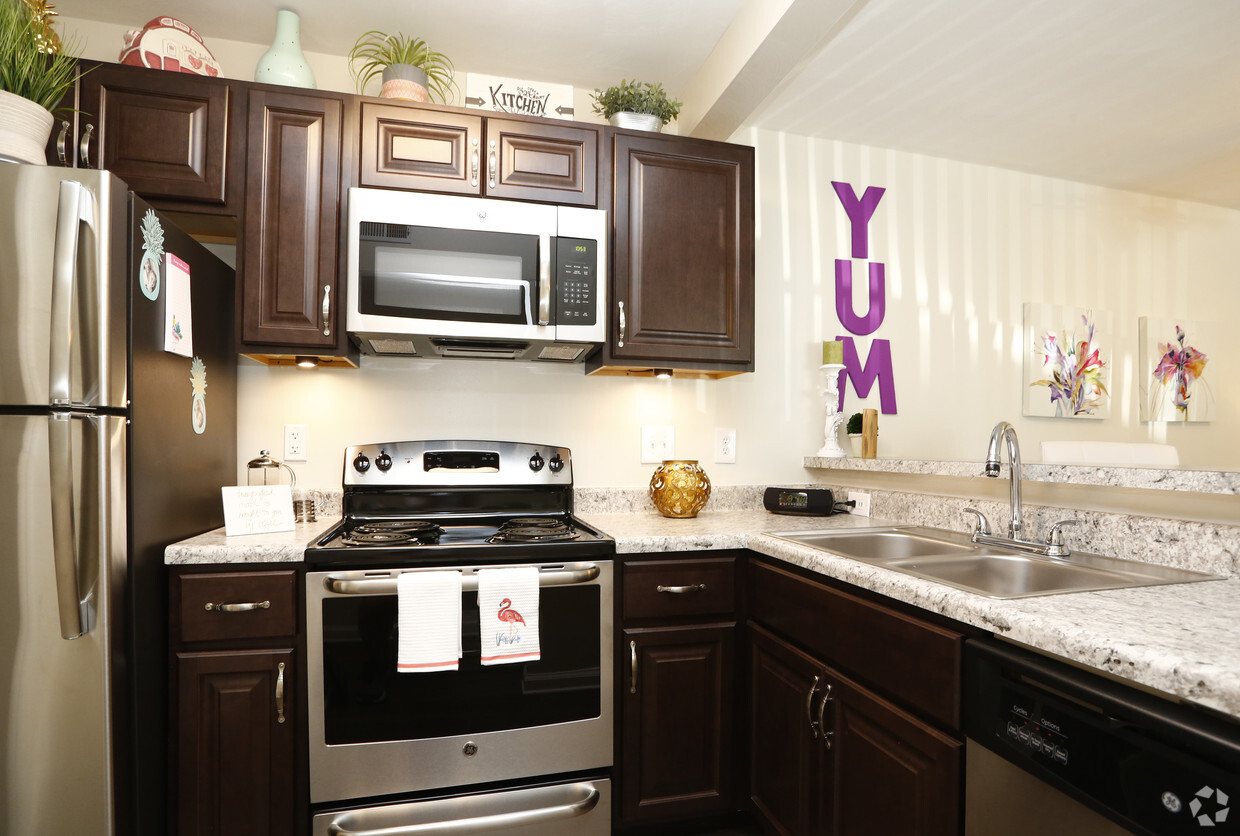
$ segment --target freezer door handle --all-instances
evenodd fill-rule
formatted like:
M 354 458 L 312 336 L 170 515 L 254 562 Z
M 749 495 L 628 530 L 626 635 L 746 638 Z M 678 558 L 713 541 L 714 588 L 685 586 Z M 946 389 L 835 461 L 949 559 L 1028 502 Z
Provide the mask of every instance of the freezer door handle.
M 523 828 L 549 824 L 585 815 L 597 807 L 601 795 L 598 788 L 588 783 L 579 784 L 542 787 L 513 793 L 512 809 L 504 809 L 504 792 L 491 797 L 475 796 L 471 808 L 482 811 L 480 815 L 455 815 L 464 812 L 462 799 L 447 799 L 349 811 L 337 814 L 325 829 L 329 836 L 465 836 L 469 834 L 492 833 L 497 830 Z M 439 816 L 441 803 L 443 812 L 453 816 L 445 819 Z
M 54 414 L 49 417 L 49 457 L 51 496 L 51 535 L 61 636 L 67 640 L 79 638 L 83 633 L 77 570 L 77 528 L 74 516 L 74 500 L 76 493 L 72 456 L 72 422 L 76 419 L 66 414 Z
M 64 179 L 60 184 L 54 246 L 51 298 L 49 385 L 50 405 L 55 406 L 68 406 L 72 404 L 71 377 L 73 338 L 78 331 L 74 321 L 74 303 L 80 252 L 80 232 L 82 225 L 93 226 L 94 207 L 92 194 L 82 183 Z

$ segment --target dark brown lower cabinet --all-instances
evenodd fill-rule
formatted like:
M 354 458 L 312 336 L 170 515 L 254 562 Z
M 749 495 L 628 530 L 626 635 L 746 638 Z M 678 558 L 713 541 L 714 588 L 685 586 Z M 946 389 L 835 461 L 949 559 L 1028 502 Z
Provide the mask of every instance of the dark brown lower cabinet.
M 721 813 L 732 809 L 733 700 L 735 624 L 723 623 L 685 627 L 656 627 L 624 630 L 623 643 L 629 670 L 622 692 L 624 735 L 621 749 L 622 765 L 621 818 L 630 823 Z
M 177 755 L 177 833 L 183 836 L 226 834 L 233 836 L 293 836 L 295 825 L 295 722 L 290 713 L 295 701 L 293 649 L 182 653 L 176 655 L 178 699 Z
M 931 726 L 755 624 L 749 624 L 751 701 L 750 792 L 754 810 L 772 832 L 783 834 L 832 834 L 836 836 L 945 836 L 959 834 L 959 803 L 962 743 Z

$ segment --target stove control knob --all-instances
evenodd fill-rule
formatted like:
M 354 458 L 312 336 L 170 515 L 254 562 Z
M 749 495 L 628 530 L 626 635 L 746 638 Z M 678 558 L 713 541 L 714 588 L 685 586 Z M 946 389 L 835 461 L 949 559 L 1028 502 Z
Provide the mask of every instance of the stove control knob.
M 564 461 L 557 452 L 549 461 L 549 469 L 554 473 L 560 472 L 564 466 Z
M 385 452 L 381 451 L 380 455 L 375 460 L 375 466 L 381 471 L 386 473 L 392 467 L 393 461 L 391 457 Z
M 537 472 L 541 471 L 544 466 L 545 461 L 541 455 L 536 451 L 529 459 L 529 467 L 532 471 Z
M 353 466 L 356 471 L 361 474 L 365 474 L 369 469 L 371 464 L 369 458 L 363 454 L 359 453 L 353 461 Z

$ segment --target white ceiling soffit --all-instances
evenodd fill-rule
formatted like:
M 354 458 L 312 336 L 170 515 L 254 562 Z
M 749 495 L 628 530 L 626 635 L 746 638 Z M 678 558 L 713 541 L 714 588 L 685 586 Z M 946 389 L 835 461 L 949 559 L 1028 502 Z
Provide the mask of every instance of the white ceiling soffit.
M 795 25 L 811 0 L 779 0 L 791 8 L 714 105 L 707 110 L 696 133 L 715 136 L 738 127 L 737 118 L 761 128 L 954 159 L 1240 209 L 1240 2 L 1225 0 L 860 0 L 854 4 L 821 0 L 841 22 L 832 29 L 818 30 L 821 47 L 789 78 L 768 85 L 770 96 L 745 114 L 746 101 L 755 97 L 749 81 L 763 83 L 778 60 L 797 62 L 795 46 L 781 56 L 784 32 L 809 40 Z

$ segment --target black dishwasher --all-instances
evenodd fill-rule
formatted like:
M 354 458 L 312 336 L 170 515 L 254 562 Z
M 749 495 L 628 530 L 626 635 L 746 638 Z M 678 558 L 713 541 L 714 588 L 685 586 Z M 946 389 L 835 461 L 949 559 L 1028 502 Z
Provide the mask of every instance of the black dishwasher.
M 981 786 L 972 769 L 966 783 L 966 833 L 1010 833 L 1015 827 L 997 819 L 1019 808 L 1033 777 L 1136 834 L 1240 834 L 1240 787 L 1240 723 L 1177 703 L 992 638 L 967 641 L 964 660 L 964 723 L 972 754 L 977 743 L 1019 768 L 1025 780 Z M 1019 814 L 1029 832 L 1114 833 L 1110 826 L 1066 827 L 1051 805 L 1040 802 Z M 1000 797 L 969 798 L 974 793 Z

